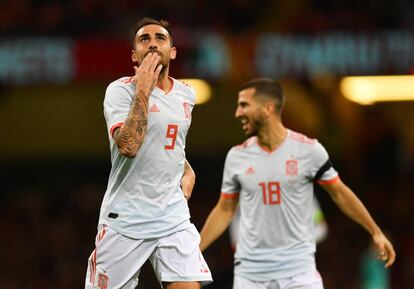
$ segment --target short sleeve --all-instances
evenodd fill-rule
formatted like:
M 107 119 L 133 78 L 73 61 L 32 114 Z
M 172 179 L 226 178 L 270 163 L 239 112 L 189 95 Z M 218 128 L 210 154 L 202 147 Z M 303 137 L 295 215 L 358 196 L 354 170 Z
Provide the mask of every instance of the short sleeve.
M 189 100 L 193 107 L 196 102 L 196 98 L 197 98 L 195 90 L 193 87 L 189 87 Z
M 317 141 L 312 145 L 311 154 L 311 178 L 320 184 L 324 184 L 334 182 L 338 179 L 338 173 L 334 168 L 329 158 L 329 156 L 325 148 Z
M 107 123 L 108 133 L 111 137 L 115 128 L 120 127 L 128 116 L 132 102 L 132 96 L 130 92 L 125 87 L 120 84 L 113 83 L 108 86 L 106 91 L 104 103 L 104 115 Z
M 237 182 L 236 167 L 236 162 L 234 152 L 233 150 L 230 150 L 226 157 L 223 173 L 223 177 L 221 189 L 221 194 L 222 196 L 230 198 L 235 196 L 239 194 L 240 189 L 240 185 L 238 181 Z
M 184 92 L 186 101 L 187 101 L 192 105 L 190 106 L 194 106 L 196 102 L 196 92 L 194 88 L 190 85 L 184 81 L 179 81 L 175 80 L 173 81 L 177 82 L 183 92 Z

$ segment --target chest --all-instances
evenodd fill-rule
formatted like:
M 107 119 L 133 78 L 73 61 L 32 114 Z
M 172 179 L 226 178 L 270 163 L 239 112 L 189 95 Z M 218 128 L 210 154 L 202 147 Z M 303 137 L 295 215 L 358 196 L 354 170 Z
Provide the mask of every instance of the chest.
M 306 186 L 311 182 L 309 178 L 310 173 L 309 168 L 309 160 L 299 154 L 294 154 L 266 155 L 261 154 L 242 157 L 237 165 L 238 169 L 236 177 L 239 184 L 245 197 L 258 195 L 263 196 L 264 201 L 268 201 L 278 202 L 277 195 L 283 192 L 286 194 L 296 194 L 301 192 L 300 188 Z
M 174 137 L 181 136 L 185 137 L 191 123 L 191 113 L 194 106 L 186 99 L 185 95 L 179 93 L 172 93 L 165 95 L 159 92 L 153 92 L 150 97 L 149 101 L 148 124 L 148 133 L 163 134 L 167 136 Z

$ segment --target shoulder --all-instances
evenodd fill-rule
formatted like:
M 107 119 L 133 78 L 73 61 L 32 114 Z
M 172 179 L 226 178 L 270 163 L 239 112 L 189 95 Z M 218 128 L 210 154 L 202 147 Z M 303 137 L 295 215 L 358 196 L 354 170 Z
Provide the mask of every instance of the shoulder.
M 254 144 L 258 143 L 257 142 L 257 138 L 256 137 L 252 137 L 240 144 L 232 147 L 228 152 L 226 157 L 225 166 L 228 169 L 233 170 L 241 167 L 241 164 L 245 162 L 246 160 L 250 159 L 252 152 L 251 148 L 254 148 Z
M 233 147 L 232 147 L 230 151 L 238 152 L 242 152 L 247 150 L 257 144 L 257 137 L 253 136 L 254 137 L 251 137 L 246 140 L 241 144 L 237 145 Z
M 183 80 L 179 80 L 172 78 L 174 82 L 174 85 L 177 85 L 181 90 L 186 91 L 190 93 L 194 93 L 195 90 L 194 89 L 190 84 Z
M 132 95 L 134 91 L 134 86 L 133 82 L 132 77 L 123 77 L 113 81 L 107 86 L 105 95 L 105 99 L 109 98 L 118 97 L 123 95 L 128 96 L 132 96 Z
M 113 81 L 107 86 L 107 90 L 111 89 L 122 88 L 126 88 L 128 89 L 134 86 L 133 79 L 133 77 L 131 76 L 125 76 Z
M 309 138 L 309 137 L 301 133 L 290 130 L 289 129 L 288 139 L 293 142 L 301 145 L 308 146 L 312 146 L 317 144 L 318 143 L 317 139 L 313 138 Z
M 325 158 L 327 154 L 326 150 L 319 141 L 315 138 L 311 138 L 301 133 L 289 130 L 289 133 L 288 138 L 290 143 L 290 147 L 295 150 L 301 152 L 301 154 L 304 154 L 312 158 L 321 158 L 319 157 Z
M 194 103 L 195 101 L 195 89 L 189 84 L 184 81 L 179 80 L 172 78 L 173 80 L 177 90 L 184 94 L 188 100 L 189 100 Z

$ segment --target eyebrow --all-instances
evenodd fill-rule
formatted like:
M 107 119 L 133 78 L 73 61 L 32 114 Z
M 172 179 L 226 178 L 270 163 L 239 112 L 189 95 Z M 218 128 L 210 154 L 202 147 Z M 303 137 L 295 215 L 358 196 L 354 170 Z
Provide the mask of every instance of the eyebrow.
M 145 33 L 143 34 L 139 36 L 138 35 L 138 39 L 141 39 L 145 37 L 149 37 L 150 35 L 149 33 Z M 154 34 L 156 35 L 155 36 L 159 37 L 160 36 L 167 38 L 168 38 L 168 36 L 162 33 L 158 32 Z

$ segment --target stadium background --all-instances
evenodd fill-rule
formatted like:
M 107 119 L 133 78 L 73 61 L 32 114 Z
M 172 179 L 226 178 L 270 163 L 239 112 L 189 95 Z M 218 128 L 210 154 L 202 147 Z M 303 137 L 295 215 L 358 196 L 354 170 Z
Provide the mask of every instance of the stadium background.
M 285 88 L 287 102 L 283 118 L 288 127 L 319 139 L 326 147 L 343 180 L 355 190 L 378 222 L 390 235 L 395 245 L 398 259 L 391 272 L 391 289 L 408 289 L 414 286 L 414 232 L 412 191 L 414 180 L 414 102 L 377 103 L 370 106 L 362 106 L 345 99 L 339 89 L 339 80 L 346 75 L 414 74 L 414 1 L 331 1 L 323 0 L 263 1 L 237 0 L 214 2 L 204 0 L 166 1 L 99 0 L 54 1 L 5 0 L 0 3 L 0 180 L 0 288 L 15 289 L 82 288 L 88 256 L 93 249 L 99 208 L 105 189 L 110 166 L 108 142 L 102 111 L 102 103 L 107 83 L 119 77 L 131 74 L 129 32 L 138 18 L 145 16 L 164 18 L 171 23 L 178 52 L 177 60 L 173 62 L 171 75 L 177 78 L 201 78 L 212 84 L 212 100 L 194 109 L 192 126 L 187 139 L 187 157 L 197 173 L 197 182 L 189 204 L 193 221 L 199 229 L 219 196 L 223 162 L 228 149 L 244 139 L 239 123 L 233 118 L 238 85 L 252 77 L 267 76 L 280 79 Z M 329 227 L 329 236 L 318 248 L 317 263 L 327 289 L 360 289 L 361 256 L 369 244 L 369 237 L 363 230 L 343 216 L 324 193 L 317 190 Z M 232 288 L 232 255 L 227 236 L 223 237 L 204 254 L 214 274 L 215 282 L 210 288 Z M 147 264 L 142 273 L 139 288 L 158 288 L 150 268 Z

